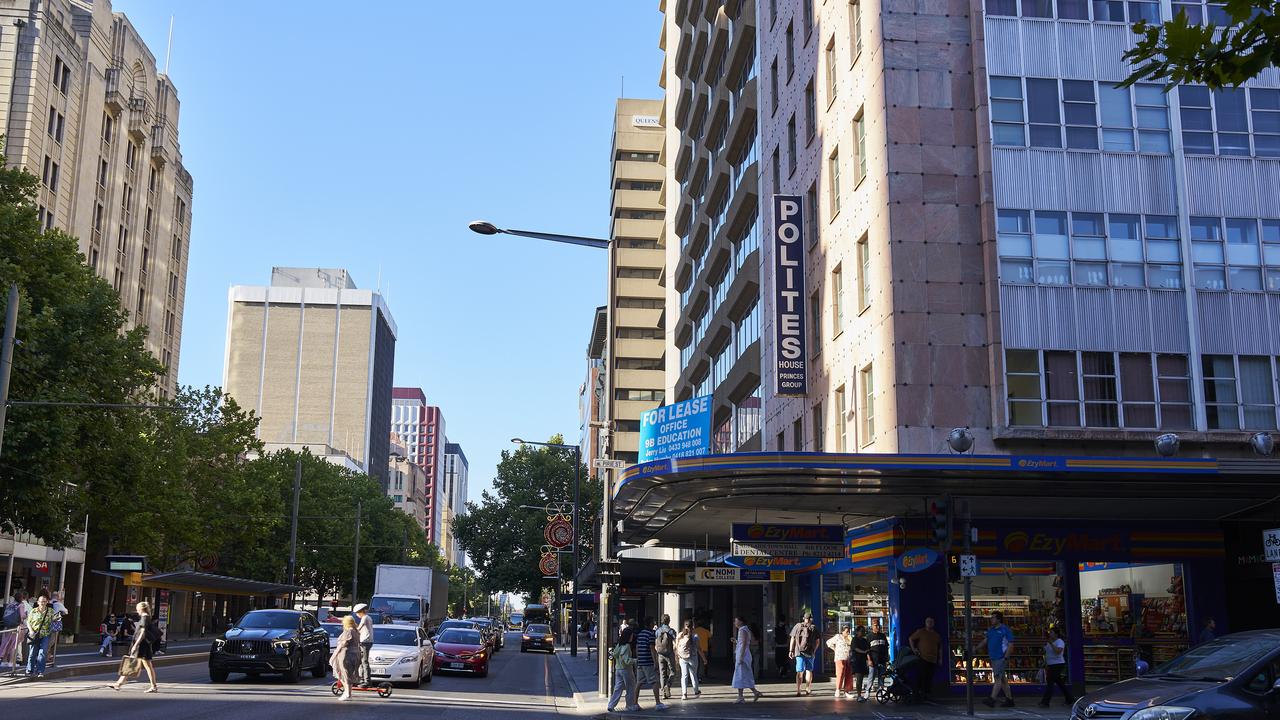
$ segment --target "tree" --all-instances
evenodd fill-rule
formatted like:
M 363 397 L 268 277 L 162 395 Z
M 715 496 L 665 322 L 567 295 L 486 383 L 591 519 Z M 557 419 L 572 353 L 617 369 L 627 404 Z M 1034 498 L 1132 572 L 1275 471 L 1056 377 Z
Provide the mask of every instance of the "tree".
M 454 565 L 448 569 L 449 583 L 449 595 L 448 612 L 451 617 L 461 617 L 475 614 L 478 607 L 482 607 L 488 592 L 486 588 L 487 584 L 470 566 Z
M 521 505 L 543 507 L 563 504 L 571 508 L 575 478 L 573 455 L 562 449 L 524 445 L 514 451 L 503 451 L 491 491 L 485 491 L 479 504 L 469 502 L 467 512 L 455 520 L 456 537 L 489 590 L 511 590 L 538 597 L 544 587 L 554 587 L 554 581 L 545 581 L 538 566 L 547 516 L 539 510 L 522 509 Z M 591 557 L 593 533 L 602 490 L 601 482 L 590 478 L 585 468 L 581 468 L 581 512 L 578 543 L 583 561 Z M 571 565 L 566 554 L 560 576 L 568 579 Z M 563 438 L 557 434 L 549 442 L 561 443 Z
M 1240 85 L 1280 61 L 1280 0 L 1228 0 L 1224 8 L 1230 24 L 1218 25 L 1202 25 L 1192 20 L 1182 11 L 1171 21 L 1155 26 L 1140 21 L 1133 29 L 1141 38 L 1132 49 L 1125 53 L 1124 58 L 1138 67 L 1124 82 L 1129 85 L 1142 79 L 1163 80 L 1168 88 L 1183 83 L 1199 83 L 1214 88 Z
M 19 286 L 20 300 L 10 394 L 12 400 L 111 403 L 146 402 L 161 375 L 162 367 L 144 348 L 145 327 L 125 330 L 127 318 L 115 290 L 88 267 L 75 239 L 56 229 L 41 233 L 34 201 L 38 179 L 21 169 L 0 168 L 0 299 L 13 282 Z M 128 483 L 137 475 L 129 460 L 149 422 L 145 412 L 61 407 L 47 405 L 10 407 L 0 460 L 0 517 L 19 531 L 28 531 L 57 546 L 67 543 L 90 506 L 90 486 Z

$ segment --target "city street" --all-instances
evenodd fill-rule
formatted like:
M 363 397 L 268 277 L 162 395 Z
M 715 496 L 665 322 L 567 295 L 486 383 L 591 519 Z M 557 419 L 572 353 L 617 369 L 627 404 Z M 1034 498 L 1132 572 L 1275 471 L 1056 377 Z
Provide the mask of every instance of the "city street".
M 508 634 L 506 648 L 495 655 L 487 678 L 442 674 L 420 688 L 396 687 L 391 697 L 384 699 L 373 693 L 356 693 L 351 702 L 339 702 L 329 690 L 331 680 L 306 677 L 294 686 L 276 677 L 249 678 L 236 674 L 225 684 L 210 683 L 206 664 L 199 662 L 157 669 L 160 693 L 147 696 L 145 673 L 118 693 L 105 686 L 116 678 L 107 674 L 19 684 L 0 688 L 0 704 L 17 708 L 20 701 L 38 701 L 20 706 L 36 709 L 44 718 L 100 718 L 123 717 L 158 720 L 236 716 L 258 718 L 377 718 L 420 717 L 425 713 L 438 718 L 476 717 L 479 710 L 484 718 L 540 718 L 573 711 L 575 705 L 556 656 L 519 653 L 519 635 Z

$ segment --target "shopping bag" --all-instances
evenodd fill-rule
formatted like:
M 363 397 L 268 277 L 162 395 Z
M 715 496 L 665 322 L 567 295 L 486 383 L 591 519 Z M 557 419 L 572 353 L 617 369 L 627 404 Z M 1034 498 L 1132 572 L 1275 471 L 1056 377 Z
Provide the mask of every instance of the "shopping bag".
M 1043 668 L 1039 668 L 1036 673 L 1036 683 L 1041 685 L 1045 684 L 1046 680 L 1046 670 Z
M 136 677 L 141 673 L 142 667 L 140 660 L 136 657 L 128 655 L 122 657 L 119 670 L 119 675 L 130 678 Z

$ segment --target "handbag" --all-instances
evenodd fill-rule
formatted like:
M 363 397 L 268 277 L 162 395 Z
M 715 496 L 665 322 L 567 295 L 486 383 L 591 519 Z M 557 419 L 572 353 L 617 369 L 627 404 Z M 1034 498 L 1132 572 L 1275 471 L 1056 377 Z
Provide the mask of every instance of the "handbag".
M 119 674 L 124 677 L 134 678 L 140 674 L 142 669 L 142 665 L 140 661 L 136 656 L 126 655 L 122 657 L 119 669 Z

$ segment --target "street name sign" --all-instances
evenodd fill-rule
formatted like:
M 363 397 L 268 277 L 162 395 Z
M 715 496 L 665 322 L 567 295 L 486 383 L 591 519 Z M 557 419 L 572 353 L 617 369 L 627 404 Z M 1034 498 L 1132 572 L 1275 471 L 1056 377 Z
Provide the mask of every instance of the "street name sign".
M 626 461 L 621 460 L 602 458 L 596 458 L 593 462 L 593 467 L 608 469 L 625 469 L 627 465 Z

